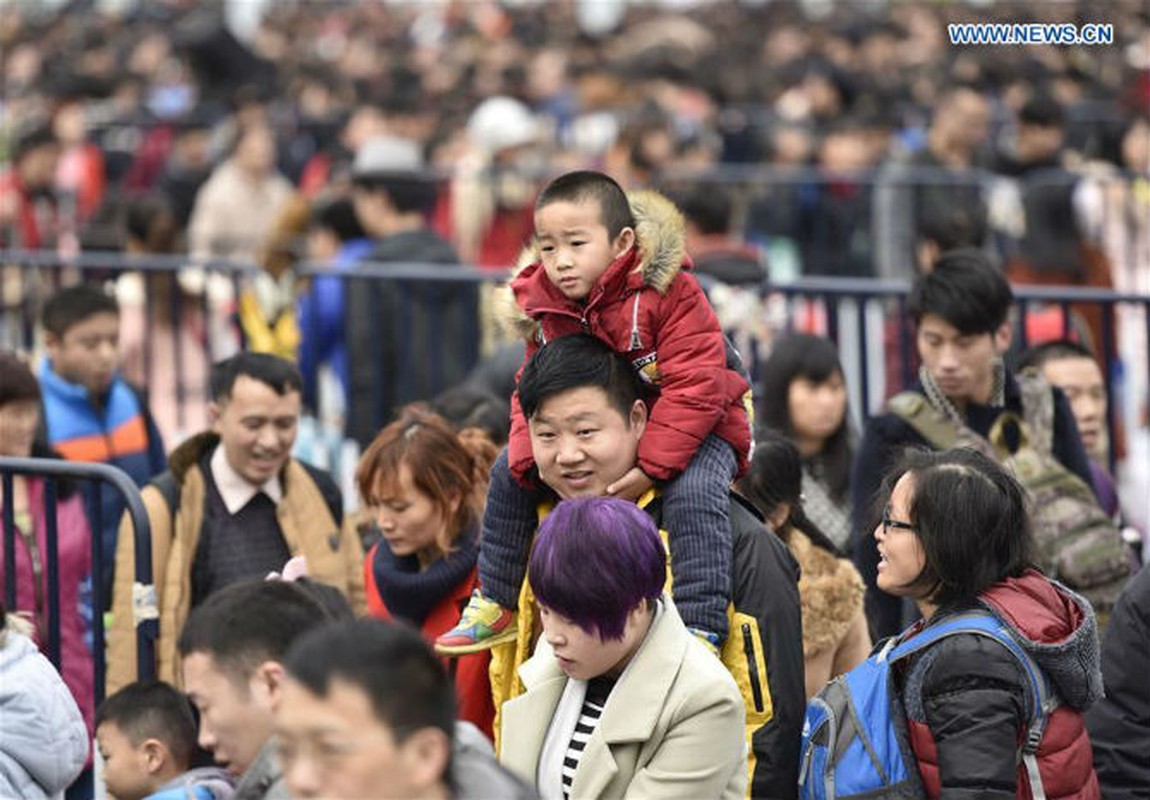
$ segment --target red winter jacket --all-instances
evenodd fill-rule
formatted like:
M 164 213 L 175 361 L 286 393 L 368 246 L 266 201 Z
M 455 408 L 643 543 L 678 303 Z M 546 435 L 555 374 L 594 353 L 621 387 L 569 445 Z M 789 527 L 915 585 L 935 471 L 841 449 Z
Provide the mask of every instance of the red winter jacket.
M 673 204 L 655 192 L 639 192 L 628 195 L 636 221 L 636 244 L 608 268 L 584 305 L 568 299 L 549 281 L 541 262 L 530 263 L 515 276 L 510 285 L 517 308 L 511 321 L 528 341 L 524 364 L 543 343 L 566 334 L 591 333 L 628 358 L 645 381 L 659 387 L 638 452 L 639 467 L 654 480 L 669 480 L 684 470 L 704 438 L 712 432 L 729 443 L 738 455 L 740 476 L 745 472 L 752 442 L 748 409 L 750 388 L 740 373 L 728 367 L 725 339 L 716 316 L 695 278 L 687 272 L 692 264 L 685 254 L 683 219 Z M 528 428 L 515 393 L 512 398 L 512 427 L 509 442 L 509 467 L 520 483 L 533 464 Z
M 975 634 L 956 634 L 918 654 L 904 675 L 903 690 L 910 740 L 928 798 L 969 797 L 1028 800 L 1034 796 L 1019 756 L 1027 724 L 1026 683 L 1018 662 L 1001 644 Z M 1098 800 L 1101 796 L 1092 761 L 1092 751 L 1081 712 L 1102 695 L 1097 632 L 1093 613 L 1086 602 L 1033 570 L 1018 578 L 1000 582 L 982 596 L 982 604 L 1014 630 L 1020 643 L 1046 673 L 1061 703 L 1050 716 L 1036 755 L 1046 797 L 1073 800 Z
M 442 660 L 452 677 L 455 683 L 459 718 L 475 724 L 489 739 L 493 739 L 493 723 L 495 714 L 489 675 L 490 650 Z M 478 587 L 477 569 L 472 569 L 465 580 L 439 602 L 424 620 L 420 630 L 425 640 L 431 643 L 455 626 L 474 589 Z M 375 562 L 376 549 L 384 544 L 379 542 L 368 553 L 364 561 L 364 573 L 368 610 L 370 616 L 389 621 L 394 618 L 383 601 L 372 566 Z

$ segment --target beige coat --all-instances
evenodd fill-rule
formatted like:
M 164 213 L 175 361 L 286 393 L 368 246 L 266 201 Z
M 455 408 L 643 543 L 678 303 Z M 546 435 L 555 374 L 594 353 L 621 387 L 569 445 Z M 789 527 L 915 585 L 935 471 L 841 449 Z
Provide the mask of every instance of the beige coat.
M 598 725 L 584 751 L 572 785 L 572 799 L 595 800 L 602 798 L 684 798 L 722 798 L 733 800 L 746 796 L 747 772 L 744 705 L 738 687 L 720 661 L 687 631 L 672 601 L 664 595 L 665 612 L 655 621 L 643 644 L 609 696 Z M 527 692 L 504 705 L 500 755 L 506 767 L 535 786 L 539 759 L 550 724 L 567 682 L 545 640 L 541 639 L 533 657 L 518 670 Z
M 170 464 L 179 481 L 179 506 L 174 518 L 162 493 L 154 485 L 143 488 L 142 497 L 151 525 L 153 577 L 159 616 L 159 637 L 156 643 L 157 678 L 179 686 L 176 651 L 177 637 L 191 610 L 191 572 L 199 542 L 204 511 L 206 485 L 198 461 L 219 439 L 213 435 L 202 434 L 186 442 L 171 455 Z M 357 533 L 346 514 L 342 526 L 336 524 L 321 492 L 304 467 L 293 459 L 288 462 L 282 474 L 284 493 L 276 514 L 285 541 L 293 556 L 305 556 L 310 576 L 338 589 L 347 596 L 356 612 L 364 611 L 363 552 Z M 108 695 L 137 678 L 133 601 L 135 568 L 134 536 L 131 523 L 126 514 L 118 535 L 113 596 L 113 623 L 109 633 L 106 686 Z

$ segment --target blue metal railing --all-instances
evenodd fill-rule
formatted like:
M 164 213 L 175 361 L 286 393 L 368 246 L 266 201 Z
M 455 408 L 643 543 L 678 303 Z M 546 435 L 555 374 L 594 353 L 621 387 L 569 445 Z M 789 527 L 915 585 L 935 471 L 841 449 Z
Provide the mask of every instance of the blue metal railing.
M 57 518 L 58 480 L 63 479 L 99 482 L 112 485 L 125 500 L 126 512 L 132 522 L 135 556 L 135 583 L 149 595 L 152 589 L 152 568 L 150 523 L 138 489 L 129 476 L 118 468 L 103 464 L 66 461 L 54 459 L 0 457 L 0 499 L 3 505 L 4 603 L 9 610 L 16 610 L 17 591 L 15 498 L 14 475 L 41 478 L 44 482 L 45 539 L 47 547 L 45 572 L 47 611 L 47 649 L 49 658 L 58 669 L 61 664 L 60 628 L 60 589 Z M 105 636 L 103 610 L 106 605 L 101 577 L 104 567 L 99 532 L 101 528 L 99 492 L 94 492 L 96 499 L 94 517 L 90 522 L 91 531 L 94 687 L 96 704 L 103 699 L 105 679 Z M 154 644 L 158 635 L 158 622 L 154 617 L 135 621 L 138 678 L 147 680 L 155 676 Z

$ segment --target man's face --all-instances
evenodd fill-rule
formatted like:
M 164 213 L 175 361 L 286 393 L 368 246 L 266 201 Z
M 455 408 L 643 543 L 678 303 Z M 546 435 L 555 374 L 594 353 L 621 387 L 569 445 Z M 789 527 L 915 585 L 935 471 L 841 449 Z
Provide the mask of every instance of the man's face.
M 1043 375 L 1051 384 L 1060 388 L 1069 399 L 1084 446 L 1088 453 L 1096 459 L 1105 456 L 1105 427 L 1107 407 L 1107 397 L 1105 384 L 1101 370 L 1093 359 L 1082 357 L 1069 357 L 1047 360 L 1043 366 Z
M 637 399 L 626 418 L 611 405 L 606 391 L 593 385 L 559 392 L 543 400 L 529 421 L 533 455 L 543 481 L 564 499 L 606 495 L 606 488 L 635 465 L 639 442 L 646 423 L 646 406 Z
M 96 731 L 97 744 L 103 763 L 102 775 L 107 791 L 117 800 L 139 800 L 154 792 L 159 787 L 152 784 L 146 764 L 146 756 L 141 748 L 135 747 L 127 735 L 114 722 L 103 722 Z
M 102 312 L 90 316 L 71 326 L 59 338 L 51 334 L 46 334 L 45 343 L 52 366 L 56 373 L 66 380 L 83 386 L 91 395 L 102 396 L 110 386 L 120 363 L 119 341 L 120 331 L 120 319 L 118 313 Z
M 199 744 L 213 753 L 214 759 L 235 776 L 241 775 L 250 767 L 273 732 L 275 722 L 274 711 L 278 698 L 274 689 L 258 670 L 245 682 L 220 668 L 211 655 L 203 652 L 194 652 L 183 658 L 182 665 L 184 689 L 200 714 Z
M 220 436 L 229 465 L 242 477 L 253 485 L 259 486 L 280 472 L 290 456 L 297 433 L 298 422 L 301 411 L 301 397 L 298 391 L 290 390 L 281 396 L 273 387 L 247 375 L 241 375 L 236 378 L 230 397 L 222 405 L 213 403 L 208 407 L 214 422 L 214 429 Z
M 542 207 L 535 213 L 535 230 L 540 259 L 548 278 L 568 300 L 582 301 L 588 298 L 596 282 L 607 270 L 615 259 L 627 251 L 634 239 L 632 228 L 626 228 L 612 241 L 603 220 L 600 203 L 595 199 L 580 202 L 556 201 Z
M 338 797 L 348 800 L 387 800 L 391 798 L 418 798 L 441 785 L 450 747 L 445 735 L 432 729 L 419 730 L 401 742 L 397 742 L 390 727 L 376 716 L 368 694 L 357 685 L 337 679 L 331 682 L 326 696 L 319 696 L 297 681 L 287 677 L 277 717 L 276 731 L 283 776 L 292 798 Z
M 1004 324 L 996 333 L 964 334 L 937 314 L 925 314 L 918 323 L 917 344 L 921 360 L 941 390 L 953 402 L 961 406 L 971 402 L 983 404 L 989 402 L 993 391 L 995 358 L 1006 350 L 1010 337 L 1010 327 Z

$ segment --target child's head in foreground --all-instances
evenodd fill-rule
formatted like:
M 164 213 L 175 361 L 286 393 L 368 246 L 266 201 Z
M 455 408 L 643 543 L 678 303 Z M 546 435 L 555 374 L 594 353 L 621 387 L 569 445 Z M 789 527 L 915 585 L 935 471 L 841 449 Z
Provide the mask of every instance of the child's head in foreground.
M 105 700 L 97 711 L 95 722 L 97 743 L 103 762 L 103 778 L 108 791 L 118 800 L 140 800 L 157 791 L 168 782 L 189 770 L 195 752 L 196 740 L 196 724 L 190 703 L 185 695 L 170 685 L 162 682 L 137 682 L 128 685 Z
M 635 221 L 626 194 L 616 181 L 605 174 L 593 171 L 574 171 L 558 177 L 545 187 L 537 199 L 535 210 L 535 237 L 540 259 L 549 280 L 570 300 L 586 301 L 596 282 L 615 260 L 627 252 L 635 242 Z

